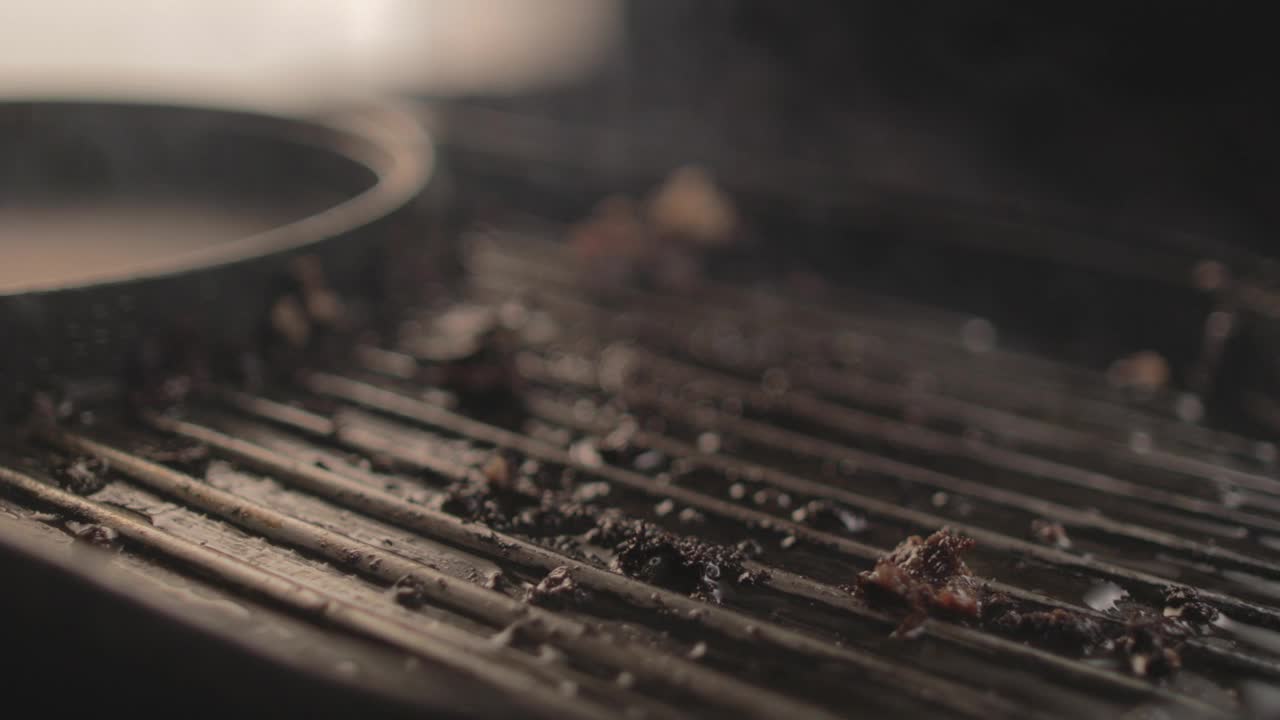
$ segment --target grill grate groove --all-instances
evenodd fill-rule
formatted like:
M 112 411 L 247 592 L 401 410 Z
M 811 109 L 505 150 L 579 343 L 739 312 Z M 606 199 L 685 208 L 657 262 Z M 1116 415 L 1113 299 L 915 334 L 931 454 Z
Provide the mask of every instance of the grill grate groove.
M 521 235 L 472 244 L 470 300 L 543 314 L 553 331 L 524 342 L 515 358 L 526 416 L 540 431 L 452 406 L 447 388 L 427 388 L 421 379 L 435 366 L 425 329 L 436 311 L 424 309 L 394 344 L 357 347 L 354 365 L 306 372 L 293 385 L 249 392 L 227 389 L 192 402 L 183 415 L 105 416 L 89 427 L 51 430 L 0 455 L 0 487 L 21 506 L 96 523 L 120 533 L 123 548 L 270 605 L 466 674 L 548 717 L 820 717 L 938 713 L 961 717 L 1105 716 L 1158 707 L 1177 717 L 1225 714 L 1248 683 L 1280 682 L 1280 546 L 1280 487 L 1263 445 L 1179 421 L 1175 392 L 1136 398 L 1108 387 L 1103 375 L 1001 350 L 975 353 L 958 330 L 967 319 L 886 299 L 848 294 L 840 311 L 816 307 L 761 290 L 708 283 L 695 300 L 635 289 L 599 294 L 583 287 L 557 247 Z M 978 540 L 970 562 L 992 587 L 1032 609 L 1065 611 L 1118 630 L 1128 622 L 1119 612 L 1091 608 L 1083 598 L 1100 581 L 1127 590 L 1124 607 L 1160 615 L 1169 587 L 1190 587 L 1229 618 L 1185 642 L 1182 672 L 1162 681 L 1136 676 L 1110 657 L 1085 657 L 959 619 L 931 618 L 909 637 L 890 637 L 902 618 L 851 593 L 846 586 L 907 535 L 948 527 Z M 761 547 L 743 566 L 764 578 L 757 585 L 726 583 L 721 605 L 608 569 L 595 561 L 607 548 L 562 546 L 530 532 L 500 530 L 446 511 L 451 484 L 470 482 L 495 448 L 536 462 L 572 489 L 601 484 L 600 504 L 622 516 L 727 545 L 751 540 Z M 84 498 L 60 489 L 39 468 L 52 457 L 103 457 L 111 466 L 106 487 Z M 529 588 L 560 567 L 584 592 L 562 607 L 526 603 Z M 178 438 L 209 450 L 199 465 L 153 461 L 139 450 Z M 1029 534 L 1033 520 L 1056 520 L 1072 538 L 1069 548 L 1039 544 Z M 857 520 L 820 526 L 795 513 L 813 502 Z M 605 457 L 603 439 L 626 427 L 625 450 Z M 1138 451 L 1129 443 L 1135 427 L 1150 441 Z

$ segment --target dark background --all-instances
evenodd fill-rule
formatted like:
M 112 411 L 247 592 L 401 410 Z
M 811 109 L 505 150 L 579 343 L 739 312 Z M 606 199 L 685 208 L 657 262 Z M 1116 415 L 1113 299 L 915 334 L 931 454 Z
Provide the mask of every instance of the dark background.
M 1102 370 L 1124 354 L 1153 348 L 1171 361 L 1174 384 L 1202 391 L 1220 422 L 1236 416 L 1236 400 L 1219 402 L 1221 383 L 1194 378 L 1231 377 L 1236 395 L 1280 384 L 1273 347 L 1280 348 L 1280 321 L 1270 309 L 1239 316 L 1223 363 L 1205 364 L 1205 321 L 1214 310 L 1237 311 L 1232 288 L 1208 294 L 1192 288 L 1192 268 L 1202 259 L 1224 260 L 1246 282 L 1274 286 L 1280 275 L 1266 258 L 1276 254 L 1277 118 L 1271 98 L 1276 55 L 1267 8 L 1201 3 L 1054 4 L 1010 2 L 887 2 L 704 0 L 629 0 L 623 51 L 583 83 L 516 97 L 471 99 L 483 107 L 539 118 L 568 131 L 540 136 L 508 166 L 507 185 L 486 174 L 468 188 L 471 198 L 489 193 L 495 205 L 524 201 L 539 214 L 562 202 L 561 220 L 580 217 L 609 192 L 646 193 L 668 168 L 691 162 L 707 165 L 729 186 L 755 233 L 742 256 L 772 271 L 817 270 L 846 284 L 991 318 L 1012 346 Z M 911 220 L 958 206 L 980 222 L 966 229 L 913 226 Z M 775 177 L 771 192 L 743 193 L 745 175 Z M 898 203 L 892 222 L 872 221 L 887 197 Z M 555 159 L 559 174 L 530 159 Z M 860 206 L 857 219 L 839 205 Z
M 633 0 L 627 4 L 626 50 L 590 83 L 540 96 L 541 110 L 561 119 L 597 124 L 701 147 L 724 145 L 770 159 L 810 159 L 878 183 L 1063 212 L 1125 219 L 1266 249 L 1278 219 L 1275 206 L 1274 26 L 1264 5 L 1192 3 L 1056 3 L 907 1 L 868 3 L 815 0 L 793 2 Z

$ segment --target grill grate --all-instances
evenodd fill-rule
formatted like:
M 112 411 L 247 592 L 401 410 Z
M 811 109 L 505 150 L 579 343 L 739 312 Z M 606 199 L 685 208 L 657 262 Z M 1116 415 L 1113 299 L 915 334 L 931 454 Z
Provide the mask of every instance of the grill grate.
M 470 245 L 468 301 L 516 314 L 523 341 L 513 358 L 527 416 L 515 422 L 463 404 L 422 380 L 438 363 L 428 326 L 440 309 L 424 309 L 388 347 L 358 347 L 352 367 L 303 374 L 296 384 L 252 393 L 228 389 L 190 405 L 182 415 L 115 416 L 106 408 L 92 424 L 48 432 L 8 448 L 0 464 L 0 485 L 15 502 L 4 514 L 28 522 L 97 524 L 118 533 L 117 549 L 294 616 L 360 637 L 478 681 L 511 705 L 554 717 L 851 716 L 939 712 L 962 717 L 1116 716 L 1140 708 L 1186 717 L 1232 713 L 1280 677 L 1280 494 L 1272 447 L 1186 423 L 1186 399 L 1170 392 L 1136 398 L 1115 390 L 1098 374 L 988 347 L 969 319 L 880 298 L 846 295 L 837 310 L 813 307 L 762 289 L 707 284 L 692 298 L 635 290 L 594 291 L 584 288 L 557 246 L 525 235 L 493 235 Z M 1169 586 L 1191 586 L 1225 618 L 1185 642 L 1182 671 L 1162 680 L 1139 677 L 1112 655 L 1084 656 L 972 623 L 935 617 L 899 638 L 900 613 L 867 604 L 847 588 L 905 536 L 945 527 L 976 539 L 970 566 L 1026 608 L 1059 609 L 1112 628 L 1125 625 L 1124 612 L 1162 613 Z M 450 486 L 473 481 L 494 447 L 530 462 L 617 513 L 715 543 L 759 545 L 742 566 L 760 581 L 720 584 L 719 604 L 609 570 L 601 548 L 474 522 L 449 511 Z M 106 487 L 83 497 L 59 488 L 47 469 L 86 454 L 109 462 Z M 525 602 L 529 588 L 563 567 L 577 592 L 560 605 Z M 1126 591 L 1116 610 L 1094 609 L 1085 598 L 1106 582 Z M 1037 521 L 1061 524 L 1070 542 L 1043 544 L 1031 530 Z M 146 451 L 177 442 L 199 450 L 188 457 Z

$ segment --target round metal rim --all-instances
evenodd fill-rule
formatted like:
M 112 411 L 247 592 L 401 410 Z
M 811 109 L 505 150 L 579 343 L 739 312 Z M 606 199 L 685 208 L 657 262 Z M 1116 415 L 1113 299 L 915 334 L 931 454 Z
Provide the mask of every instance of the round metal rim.
M 99 107 L 169 109 L 200 112 L 225 117 L 228 122 L 255 126 L 262 134 L 278 136 L 281 142 L 301 144 L 341 155 L 373 172 L 376 180 L 369 188 L 318 213 L 245 237 L 178 254 L 141 261 L 126 272 L 113 271 L 72 283 L 40 283 L 0 287 L 0 298 L 84 290 L 181 275 L 228 266 L 273 254 L 293 251 L 343 235 L 387 215 L 404 206 L 421 194 L 433 174 L 435 162 L 433 149 L 423 128 L 410 113 L 390 105 L 361 109 L 325 118 L 311 120 L 225 109 L 137 103 L 60 100 L 19 101 L 6 98 L 0 105 L 82 106 L 87 110 Z

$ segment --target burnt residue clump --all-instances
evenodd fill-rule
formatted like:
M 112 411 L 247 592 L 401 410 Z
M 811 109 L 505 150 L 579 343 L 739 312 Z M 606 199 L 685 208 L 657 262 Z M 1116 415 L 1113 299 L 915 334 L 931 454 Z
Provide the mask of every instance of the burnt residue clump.
M 623 515 L 594 501 L 609 496 L 607 483 L 579 483 L 547 468 L 525 471 L 529 464 L 513 453 L 502 451 L 491 455 L 464 478 L 449 484 L 438 503 L 444 511 L 501 531 L 535 538 L 556 549 L 594 562 L 601 552 L 609 553 L 609 568 L 631 577 L 712 602 L 722 602 L 725 587 L 732 584 L 749 584 L 763 580 L 762 574 L 745 569 L 746 556 L 742 550 L 672 533 L 655 524 Z M 549 575 L 532 598 L 549 599 L 560 597 L 560 585 L 567 582 L 577 586 L 571 577 Z
M 587 540 L 613 548 L 614 553 L 611 568 L 625 575 L 702 599 L 718 603 L 723 601 L 724 586 L 731 583 L 750 585 L 763 581 L 766 577 L 762 572 L 746 570 L 744 554 L 738 549 L 706 542 L 696 538 L 678 536 L 648 522 L 610 514 L 602 517 L 598 527 L 587 534 Z
M 494 452 L 464 477 L 451 483 L 446 487 L 439 504 L 441 509 L 469 520 L 481 522 L 499 529 L 507 529 L 510 519 L 516 512 L 537 502 L 539 489 L 530 477 L 517 472 L 518 460 L 512 453 Z
M 906 609 L 907 614 L 897 632 L 908 635 L 920 629 L 928 615 L 938 615 L 965 622 L 974 622 L 986 629 L 1077 656 L 1117 656 L 1134 675 L 1156 678 L 1169 675 L 1181 667 L 1181 650 L 1187 639 L 1218 618 L 1218 611 L 1187 587 L 1168 587 L 1163 594 L 1164 609 L 1160 615 L 1145 609 L 1104 617 L 1069 608 L 1049 608 L 991 589 L 986 582 L 973 576 L 962 557 L 976 543 L 945 528 L 926 538 L 911 536 L 878 560 L 873 570 L 859 574 L 855 590 L 871 604 Z
M 1046 646 L 1065 652 L 1090 655 L 1109 641 L 1101 621 L 1082 613 L 1060 608 L 1048 610 L 1027 607 L 1026 603 L 1014 599 L 1002 593 L 989 593 L 985 599 L 981 618 L 984 626 L 1004 634 L 1034 640 Z
M 1220 613 L 1216 608 L 1202 600 L 1195 589 L 1187 587 L 1170 587 L 1165 590 L 1163 598 L 1164 604 L 1163 617 L 1179 620 L 1196 625 L 1204 625 L 1212 623 L 1218 620 Z
M 900 630 L 907 631 L 917 626 L 931 613 L 967 618 L 979 618 L 986 590 L 984 583 L 974 576 L 961 556 L 975 545 L 975 541 L 944 528 L 925 538 L 910 536 L 890 552 L 878 559 L 874 568 L 858 575 L 857 588 L 871 603 L 904 606 L 908 609 L 908 616 Z
M 474 521 L 481 522 L 497 530 L 517 533 L 540 538 L 560 538 L 582 534 L 595 527 L 600 510 L 595 506 L 579 501 L 555 479 L 536 472 L 532 473 L 522 471 L 520 459 L 513 453 L 496 452 L 464 478 L 448 485 L 439 503 L 441 510 Z
M 54 463 L 50 469 L 53 479 L 63 488 L 79 495 L 90 495 L 104 488 L 107 482 L 106 477 L 109 471 L 109 464 L 101 458 L 90 456 L 79 456 Z
M 1170 586 L 1163 593 L 1164 609 L 1160 615 L 1140 614 L 1128 620 L 1119 634 L 1112 639 L 1113 648 L 1127 663 L 1132 674 L 1147 677 L 1164 677 L 1176 672 L 1181 666 L 1181 653 L 1187 639 L 1201 632 L 1204 626 L 1219 619 L 1219 610 L 1201 599 L 1193 588 Z
M 1127 623 L 1123 632 L 1114 641 L 1115 650 L 1127 661 L 1130 671 L 1137 676 L 1164 677 L 1169 675 L 1181 668 L 1181 650 L 1186 638 L 1192 634 L 1192 629 L 1184 623 L 1162 619 Z

